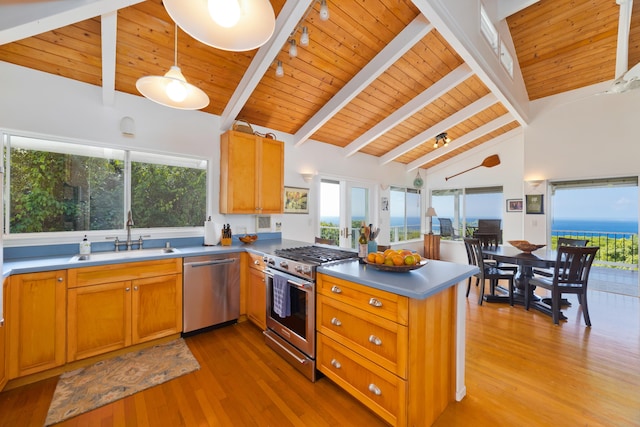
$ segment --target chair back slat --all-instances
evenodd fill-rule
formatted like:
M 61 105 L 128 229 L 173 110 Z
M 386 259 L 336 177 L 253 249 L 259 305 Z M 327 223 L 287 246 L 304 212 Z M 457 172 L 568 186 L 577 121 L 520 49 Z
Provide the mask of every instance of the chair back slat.
M 557 256 L 554 274 L 554 283 L 561 286 L 574 285 L 581 285 L 586 287 L 589 275 L 590 269 L 594 260 L 599 247 L 573 246 L 559 246 Z

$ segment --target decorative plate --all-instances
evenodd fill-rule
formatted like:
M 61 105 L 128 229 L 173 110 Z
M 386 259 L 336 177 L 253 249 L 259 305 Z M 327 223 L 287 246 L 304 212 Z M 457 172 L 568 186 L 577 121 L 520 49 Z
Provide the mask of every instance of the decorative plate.
M 366 264 L 381 271 L 396 272 L 406 272 L 418 269 L 422 267 L 428 263 L 428 259 L 421 259 L 421 261 L 414 265 L 392 266 L 384 264 L 380 264 L 372 263 L 366 260 L 365 261 Z
M 545 244 L 532 244 L 525 240 L 511 240 L 507 242 L 510 244 L 521 251 L 525 253 L 531 253 L 531 252 L 546 246 Z

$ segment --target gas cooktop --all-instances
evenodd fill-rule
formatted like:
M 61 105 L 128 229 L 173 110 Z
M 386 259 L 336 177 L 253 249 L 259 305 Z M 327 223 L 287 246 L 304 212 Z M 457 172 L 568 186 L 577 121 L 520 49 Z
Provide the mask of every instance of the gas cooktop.
M 304 247 L 299 247 L 275 250 L 275 255 L 280 257 L 302 262 L 307 262 L 321 264 L 333 261 L 349 259 L 358 257 L 358 253 L 339 249 L 328 248 L 317 246 L 302 246 Z

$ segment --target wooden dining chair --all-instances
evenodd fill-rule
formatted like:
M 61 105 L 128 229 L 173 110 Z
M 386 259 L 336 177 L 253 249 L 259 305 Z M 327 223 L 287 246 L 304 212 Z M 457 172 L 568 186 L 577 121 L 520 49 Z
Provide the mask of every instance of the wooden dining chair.
M 500 268 L 493 264 L 486 264 L 482 250 L 482 245 L 479 239 L 465 238 L 464 241 L 468 256 L 471 265 L 476 265 L 480 272 L 473 276 L 477 278 L 476 285 L 480 285 L 478 304 L 482 305 L 484 297 L 485 285 L 485 281 L 489 279 L 490 285 L 490 291 L 491 295 L 495 295 L 495 290 L 498 285 L 498 280 L 507 280 L 509 284 L 508 290 L 509 296 L 509 302 L 512 307 L 514 304 L 514 279 L 516 270 Z M 468 297 L 470 288 L 471 281 L 469 278 L 466 296 Z
M 551 303 L 552 317 L 554 324 L 559 324 L 562 294 L 576 294 L 583 311 L 584 320 L 587 326 L 591 326 L 587 301 L 587 287 L 590 270 L 599 247 L 591 246 L 559 246 L 556 261 L 552 278 L 542 277 L 534 277 L 525 282 L 525 309 L 529 309 L 532 295 L 531 286 L 541 287 L 551 291 Z
M 557 247 L 563 246 L 586 247 L 589 241 L 588 239 L 579 239 L 562 237 L 558 237 L 557 242 Z M 553 271 L 550 269 L 533 269 L 533 273 L 546 277 L 553 277 Z

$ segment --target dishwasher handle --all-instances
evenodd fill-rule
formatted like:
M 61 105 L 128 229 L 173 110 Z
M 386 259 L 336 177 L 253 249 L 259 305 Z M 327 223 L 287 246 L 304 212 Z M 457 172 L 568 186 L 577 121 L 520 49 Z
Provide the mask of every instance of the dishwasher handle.
M 223 259 L 206 261 L 189 263 L 185 263 L 185 266 L 196 267 L 200 267 L 214 265 L 230 264 L 236 262 L 236 258 L 230 258 L 226 259 Z

